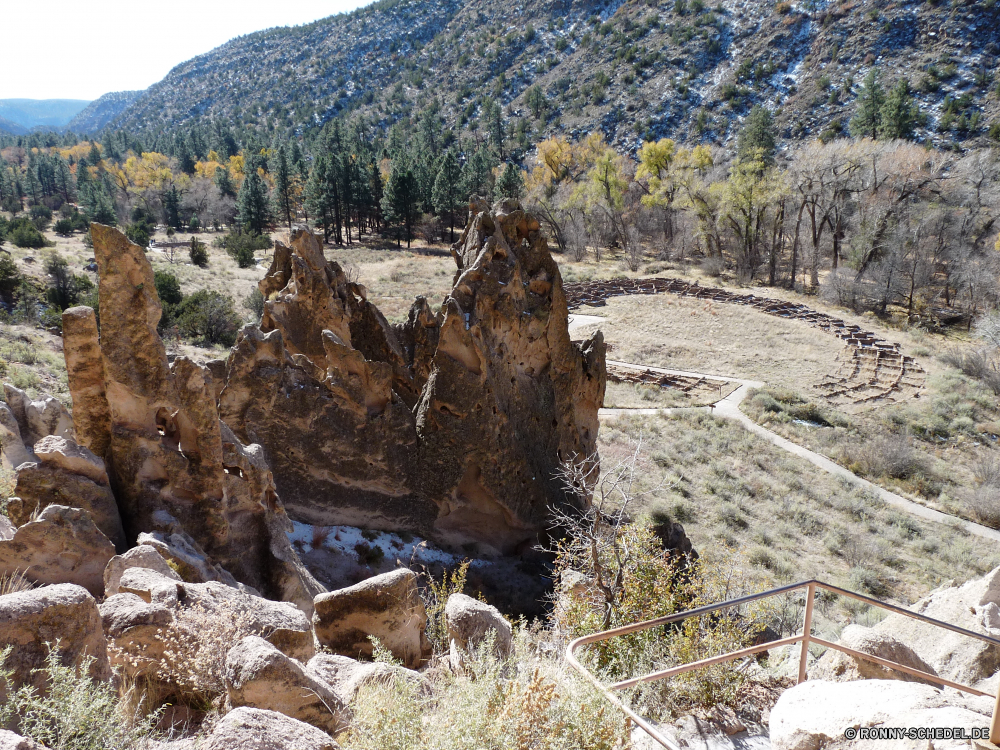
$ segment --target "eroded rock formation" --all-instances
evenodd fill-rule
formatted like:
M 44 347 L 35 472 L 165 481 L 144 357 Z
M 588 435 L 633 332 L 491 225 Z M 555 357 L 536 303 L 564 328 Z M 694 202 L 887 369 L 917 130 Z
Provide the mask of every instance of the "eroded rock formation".
M 498 204 L 492 212 L 478 205 L 453 252 L 458 267 L 453 292 L 437 315 L 422 297 L 416 300 L 406 323 L 392 327 L 366 298 L 366 288 L 350 281 L 338 264 L 325 261 L 319 240 L 307 232 L 294 232 L 288 245 L 277 243 L 274 260 L 260 288 L 267 301 L 261 325 L 243 329 L 228 362 L 227 381 L 220 397 L 220 415 L 242 441 L 263 445 L 284 503 L 299 517 L 315 524 L 346 524 L 416 532 L 453 546 L 475 541 L 488 550 L 510 553 L 538 537 L 553 503 L 570 502 L 556 476 L 560 462 L 594 455 L 605 382 L 604 347 L 600 332 L 581 346 L 570 341 L 560 275 L 536 220 L 515 204 Z
M 322 590 L 298 560 L 284 532 L 291 530 L 260 447 L 242 445 L 220 421 L 211 371 L 182 356 L 170 363 L 156 327 L 162 314 L 150 265 L 142 249 L 111 228 L 93 224 L 91 231 L 99 273 L 101 308 L 115 313 L 102 316 L 98 330 L 92 312 L 76 307 L 65 312 L 64 338 L 75 423 L 83 445 L 104 459 L 128 540 L 135 540 L 140 533 L 187 534 L 208 557 L 238 580 L 269 597 L 295 602 L 310 612 L 312 598 Z

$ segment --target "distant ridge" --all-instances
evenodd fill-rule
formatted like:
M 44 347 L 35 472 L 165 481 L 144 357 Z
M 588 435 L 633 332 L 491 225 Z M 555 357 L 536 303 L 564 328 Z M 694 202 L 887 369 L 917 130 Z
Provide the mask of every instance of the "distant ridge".
M 133 103 L 145 92 L 141 91 L 130 91 L 112 92 L 104 95 L 92 102 L 68 122 L 66 129 L 79 134 L 94 134 L 98 132 Z
M 0 133 L 4 133 L 14 135 L 24 135 L 28 133 L 28 129 L 22 127 L 0 116 Z
M 46 100 L 16 99 L 0 100 L 0 118 L 21 128 L 20 134 L 34 129 L 61 130 L 80 112 L 91 103 L 87 100 L 54 99 Z

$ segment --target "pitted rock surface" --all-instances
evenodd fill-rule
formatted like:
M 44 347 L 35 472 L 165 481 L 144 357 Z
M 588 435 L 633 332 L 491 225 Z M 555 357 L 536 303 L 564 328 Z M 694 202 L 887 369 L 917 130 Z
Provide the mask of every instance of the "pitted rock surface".
M 416 300 L 405 323 L 391 327 L 337 263 L 324 260 L 320 240 L 305 231 L 294 232 L 288 243 L 277 243 L 273 263 L 259 288 L 267 301 L 260 326 L 244 328 L 231 355 L 220 401 L 221 416 L 240 440 L 264 446 L 282 499 L 301 521 L 416 532 L 450 546 L 476 542 L 484 552 L 515 553 L 535 540 L 554 504 L 580 501 L 567 495 L 556 475 L 562 461 L 596 459 L 597 417 L 605 390 L 605 347 L 600 333 L 581 345 L 570 341 L 561 277 L 536 220 L 515 204 L 498 204 L 493 211 L 476 210 L 452 252 L 458 267 L 452 292 L 441 311 L 434 314 L 423 297 Z

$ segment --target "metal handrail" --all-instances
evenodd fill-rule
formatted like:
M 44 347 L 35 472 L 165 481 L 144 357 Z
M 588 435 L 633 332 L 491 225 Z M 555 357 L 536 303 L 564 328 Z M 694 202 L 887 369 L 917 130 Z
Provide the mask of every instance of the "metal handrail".
M 613 692 L 644 683 L 664 679 L 706 667 L 731 661 L 782 646 L 801 643 L 797 684 L 805 681 L 809 645 L 813 643 L 966 693 L 994 698 L 996 702 L 991 722 L 989 741 L 1000 746 L 1000 693 L 996 696 L 933 674 L 822 639 L 812 634 L 813 606 L 817 589 L 825 590 L 968 637 L 1000 647 L 1000 640 L 978 633 L 860 594 L 815 579 L 811 579 L 753 594 L 577 638 L 570 643 L 566 652 L 567 661 L 601 692 L 605 698 L 619 707 L 630 721 L 635 723 L 662 746 L 671 750 L 681 749 L 649 722 L 623 703 Z M 663 625 L 803 589 L 807 590 L 802 630 L 799 634 L 628 679 L 606 686 L 577 659 L 576 652 L 581 647 Z

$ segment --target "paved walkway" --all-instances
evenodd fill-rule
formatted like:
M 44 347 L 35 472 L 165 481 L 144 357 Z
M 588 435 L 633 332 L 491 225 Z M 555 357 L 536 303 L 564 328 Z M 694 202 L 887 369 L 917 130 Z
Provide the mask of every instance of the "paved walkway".
M 674 370 L 609 360 L 608 364 L 671 375 L 701 378 L 726 382 L 737 382 L 741 385 L 729 395 L 709 407 L 653 408 L 604 408 L 598 414 L 603 417 L 613 417 L 625 414 L 651 414 L 698 410 L 709 410 L 716 415 L 737 421 L 745 428 L 778 447 L 811 463 L 821 469 L 876 494 L 885 502 L 925 520 L 959 527 L 971 534 L 1000 542 L 1000 531 L 948 514 L 928 508 L 860 477 L 826 457 L 797 444 L 757 424 L 742 412 L 739 407 L 750 389 L 763 387 L 765 383 L 732 377 Z M 570 314 L 568 330 L 603 322 L 603 317 Z

